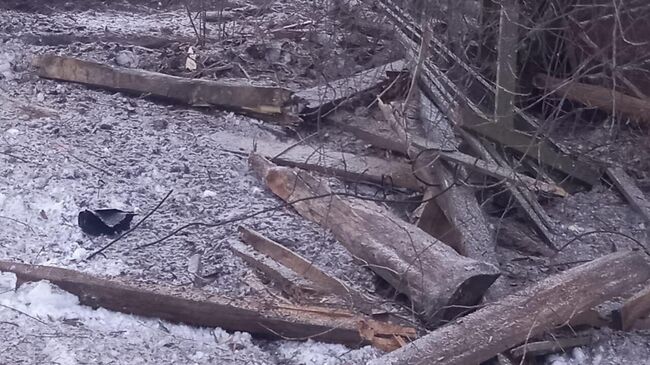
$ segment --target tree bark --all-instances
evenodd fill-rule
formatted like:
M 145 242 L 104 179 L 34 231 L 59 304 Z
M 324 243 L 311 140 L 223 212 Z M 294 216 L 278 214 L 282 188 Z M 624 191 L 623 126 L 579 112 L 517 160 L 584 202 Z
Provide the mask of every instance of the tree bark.
M 568 322 L 575 315 L 623 293 L 650 278 L 650 265 L 640 252 L 618 252 L 600 258 L 544 280 L 518 293 L 511 295 L 496 303 L 487 306 L 423 337 L 398 350 L 370 363 L 374 365 L 399 364 L 419 364 L 456 365 L 479 364 L 518 344 Z
M 408 296 L 418 312 L 427 324 L 434 325 L 440 320 L 452 318 L 467 306 L 476 304 L 498 276 L 498 269 L 492 265 L 461 256 L 448 246 L 418 228 L 399 219 L 377 204 L 354 198 L 332 194 L 326 184 L 305 172 L 277 166 L 258 155 L 251 155 L 249 162 L 252 168 L 273 192 L 287 202 L 304 199 L 291 205 L 303 216 L 331 230 L 334 235 L 354 256 L 363 261 L 374 271 L 400 292 Z

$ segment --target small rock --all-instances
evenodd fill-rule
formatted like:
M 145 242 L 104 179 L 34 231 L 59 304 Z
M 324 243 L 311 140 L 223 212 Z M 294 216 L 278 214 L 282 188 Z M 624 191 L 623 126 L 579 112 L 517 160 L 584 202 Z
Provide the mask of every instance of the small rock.
M 124 67 L 133 68 L 137 67 L 139 62 L 137 57 L 133 52 L 125 50 L 123 50 L 118 53 L 115 58 L 115 62 L 120 66 Z
M 167 121 L 162 119 L 158 119 L 158 120 L 153 121 L 152 126 L 154 130 L 159 131 L 166 129 L 168 127 L 168 123 Z
M 113 126 L 109 124 L 105 123 L 103 123 L 99 125 L 99 128 L 103 130 L 112 130 L 113 128 Z
M 39 102 L 43 102 L 45 99 L 45 97 L 43 93 L 41 92 L 39 92 L 36 97 L 37 101 Z
M 203 198 L 210 198 L 218 196 L 216 195 L 218 194 L 214 191 L 209 190 L 205 190 L 202 195 Z

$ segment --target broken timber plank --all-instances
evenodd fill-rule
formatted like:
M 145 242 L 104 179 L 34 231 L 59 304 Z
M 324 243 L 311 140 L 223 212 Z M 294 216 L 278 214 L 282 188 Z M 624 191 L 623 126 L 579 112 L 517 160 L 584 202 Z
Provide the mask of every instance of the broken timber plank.
M 565 323 L 575 313 L 579 313 L 625 292 L 650 278 L 650 265 L 640 252 L 618 252 L 600 258 L 548 278 L 519 292 L 504 298 L 426 335 L 402 348 L 369 363 L 373 365 L 408 364 L 417 365 L 421 364 L 454 365 L 479 364 L 516 345 L 527 338 L 534 338 L 548 330 Z
M 571 100 L 576 101 L 589 107 L 595 107 L 607 112 L 619 112 L 628 116 L 638 121 L 650 122 L 650 99 L 643 99 L 627 95 L 621 92 L 600 86 L 581 83 L 577 81 L 559 79 L 543 74 L 538 74 L 533 78 L 533 83 L 535 87 L 558 94 Z
M 650 223 L 650 203 L 646 200 L 645 195 L 637 186 L 633 178 L 628 175 L 623 168 L 610 167 L 606 169 L 606 173 L 631 206 L 641 214 L 646 222 L 646 223 Z
M 229 134 L 224 132 L 219 134 L 216 141 L 217 145 L 226 151 L 248 155 L 254 151 L 271 159 L 275 163 L 285 166 L 296 167 L 338 177 L 346 181 L 359 182 L 368 182 L 382 185 L 400 187 L 415 190 L 420 190 L 420 184 L 414 176 L 410 165 L 394 160 L 388 160 L 372 156 L 360 156 L 350 153 L 334 151 L 329 151 L 305 145 L 298 145 L 292 146 L 274 141 L 266 140 L 257 140 Z
M 398 60 L 391 63 L 358 73 L 350 77 L 333 81 L 326 84 L 299 91 L 294 95 L 306 104 L 301 113 L 304 115 L 316 114 L 321 115 L 334 108 L 353 96 L 377 87 L 388 86 L 387 81 L 391 80 L 387 73 L 401 73 L 405 65 L 404 60 Z
M 269 279 L 276 283 L 283 292 L 294 298 L 301 298 L 307 295 L 315 293 L 316 289 L 312 287 L 311 283 L 299 276 L 294 272 L 276 262 L 265 255 L 254 250 L 248 246 L 232 240 L 229 244 L 230 250 L 248 264 L 263 273 Z
M 172 322 L 204 327 L 219 327 L 229 331 L 245 331 L 262 338 L 303 340 L 312 339 L 326 342 L 339 343 L 354 347 L 370 344 L 388 351 L 398 348 L 400 344 L 396 337 L 404 339 L 416 338 L 415 329 L 384 322 L 380 322 L 345 310 L 308 306 L 292 306 L 258 302 L 243 303 L 227 298 L 223 298 L 194 289 L 186 289 L 175 286 L 152 285 L 151 283 L 132 283 L 122 279 L 107 280 L 73 270 L 5 261 L 0 261 L 0 272 L 10 272 L 16 274 L 18 286 L 26 282 L 45 280 L 78 297 L 81 304 L 96 308 L 100 307 L 124 313 L 158 318 Z
M 539 341 L 527 343 L 519 346 L 510 350 L 511 356 L 517 359 L 520 359 L 524 357 L 531 357 L 548 355 L 560 352 L 566 352 L 570 349 L 576 347 L 590 345 L 593 341 L 593 336 L 589 335 L 584 335 L 580 336 L 563 338 L 554 338 L 553 340 Z
M 650 284 L 623 302 L 621 307 L 613 312 L 612 315 L 614 328 L 627 331 L 635 327 L 635 322 L 639 319 L 650 316 Z
M 305 172 L 275 165 L 262 157 L 252 154 L 249 160 L 251 167 L 274 193 L 287 202 L 303 199 L 292 205 L 301 215 L 329 229 L 351 254 L 363 261 L 374 271 L 399 291 L 410 298 L 416 311 L 428 325 L 434 325 L 441 320 L 454 317 L 460 310 L 454 306 L 470 306 L 476 304 L 500 273 L 493 265 L 461 256 L 448 246 L 437 240 L 418 228 L 402 221 L 377 204 L 346 196 L 334 194 L 324 183 Z
M 298 107 L 292 99 L 293 93 L 287 89 L 230 83 L 201 79 L 190 79 L 142 70 L 118 67 L 67 57 L 46 54 L 36 57 L 33 63 L 40 77 L 79 83 L 91 86 L 142 94 L 168 99 L 193 106 L 214 106 L 289 124 L 295 124 L 299 119 L 296 115 Z
M 327 274 L 301 256 L 282 245 L 265 237 L 259 233 L 246 227 L 240 226 L 238 229 L 242 240 L 259 252 L 268 256 L 274 260 L 290 269 L 297 274 L 313 283 L 317 291 L 324 293 L 336 295 L 344 299 L 350 299 L 355 307 L 365 312 L 370 312 L 373 306 L 370 300 L 365 296 L 359 292 L 348 286 L 341 281 Z

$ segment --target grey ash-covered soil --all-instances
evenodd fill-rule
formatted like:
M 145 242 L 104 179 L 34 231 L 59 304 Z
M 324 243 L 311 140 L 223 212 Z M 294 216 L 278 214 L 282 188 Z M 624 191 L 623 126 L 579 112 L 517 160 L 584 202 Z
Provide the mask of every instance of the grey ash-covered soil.
M 226 79 L 250 77 L 254 83 L 300 89 L 398 59 L 401 53 L 389 36 L 369 37 L 359 33 L 344 32 L 345 25 L 333 18 L 327 2 L 278 1 L 268 3 L 271 10 L 254 15 L 239 14 L 224 27 L 210 22 L 206 47 L 194 46 L 194 32 L 183 9 L 177 5 L 162 7 L 157 2 L 76 2 L 0 1 L 0 259 L 59 266 L 109 277 L 121 276 L 134 280 L 191 287 L 195 277 L 187 270 L 191 256 L 200 255 L 206 280 L 201 289 L 234 298 L 255 300 L 266 295 L 253 271 L 228 251 L 229 241 L 238 239 L 236 225 L 189 229 L 159 244 L 140 250 L 136 246 L 154 241 L 177 227 L 190 222 L 214 222 L 272 207 L 280 203 L 248 169 L 245 157 L 219 149 L 224 138 L 294 141 L 283 128 L 227 112 L 200 110 L 129 95 L 37 78 L 29 67 L 33 55 L 51 52 L 178 75 Z M 146 363 L 321 364 L 361 364 L 381 353 L 371 348 L 352 350 L 342 346 L 282 341 L 270 342 L 251 339 L 247 334 L 227 334 L 221 330 L 197 329 L 80 307 L 73 298 L 48 286 L 31 285 L 15 293 L 0 294 L 1 304 L 22 308 L 24 313 L 0 308 L 0 349 L 5 363 L 21 363 Z M 329 233 L 285 208 L 242 222 L 311 259 L 316 265 L 363 290 L 373 290 L 371 273 L 359 265 Z M 590 231 L 612 230 L 646 242 L 646 228 L 640 216 L 607 184 L 544 205 L 557 227 L 558 246 Z M 551 259 L 501 240 L 499 254 L 503 272 L 513 291 L 583 260 L 589 260 L 615 250 L 638 248 L 631 240 L 611 234 L 591 234 L 575 241 Z M 119 208 L 139 212 L 136 222 L 172 190 L 170 198 L 138 229 L 92 260 L 83 260 L 111 238 L 89 238 L 76 225 L 78 211 L 88 208 Z M 606 364 L 643 363 L 648 357 L 650 336 L 643 333 L 625 334 L 602 330 L 599 343 L 578 353 L 548 360 L 562 364 Z M 591 145 L 624 146 L 612 162 L 635 168 L 643 182 L 647 157 L 629 144 L 613 144 L 611 134 L 599 127 L 558 133 L 566 144 L 605 154 Z M 350 136 L 330 129 L 319 141 L 349 151 L 370 153 L 361 143 L 352 143 Z M 302 23 L 307 32 L 298 38 L 284 38 L 270 31 L 284 26 Z M 494 228 L 515 223 L 525 231 L 531 230 L 514 215 L 496 216 L 489 218 Z M 187 71 L 183 66 L 190 45 L 198 52 L 201 72 Z M 41 301 L 52 304 L 41 308 L 29 304 Z M 307 128 L 296 132 L 303 136 L 314 131 Z M 229 4 L 234 8 L 247 4 Z

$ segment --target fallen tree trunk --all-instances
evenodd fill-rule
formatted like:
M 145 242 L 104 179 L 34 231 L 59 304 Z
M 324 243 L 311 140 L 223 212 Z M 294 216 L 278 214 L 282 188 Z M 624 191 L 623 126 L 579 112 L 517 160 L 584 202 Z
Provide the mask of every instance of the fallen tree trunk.
M 129 283 L 119 279 L 108 280 L 71 270 L 46 266 L 33 265 L 4 261 L 0 261 L 0 272 L 10 272 L 16 274 L 18 286 L 26 282 L 45 280 L 79 297 L 80 303 L 95 308 L 101 307 L 120 312 L 151 317 L 203 327 L 219 327 L 229 331 L 245 331 L 262 338 L 303 340 L 312 339 L 327 342 L 339 343 L 354 347 L 370 344 L 389 351 L 399 347 L 403 340 L 416 337 L 415 329 L 378 321 L 343 310 L 319 307 L 282 305 L 261 302 L 249 303 L 238 302 L 228 298 L 221 298 L 198 290 L 167 286 L 138 283 Z
M 457 313 L 478 302 L 485 292 L 498 276 L 498 269 L 492 265 L 461 256 L 448 246 L 432 237 L 420 229 L 395 217 L 385 209 L 376 204 L 349 197 L 333 194 L 324 183 L 305 172 L 277 166 L 260 156 L 253 154 L 249 160 L 251 166 L 275 194 L 288 202 L 303 199 L 291 205 L 303 216 L 331 230 L 335 237 L 357 258 L 364 261 L 374 271 L 400 292 L 406 294 L 411 300 L 416 310 L 428 325 L 435 325 L 439 320 L 453 318 Z
M 374 365 L 397 364 L 421 364 L 456 365 L 478 364 L 489 359 L 506 350 L 557 326 L 567 323 L 573 316 L 605 301 L 621 294 L 650 278 L 650 265 L 640 252 L 618 252 L 600 258 L 544 280 L 539 283 L 485 307 L 429 334 L 396 351 L 370 363 Z
M 650 100 L 646 100 L 627 95 L 623 93 L 600 86 L 581 83 L 576 81 L 564 80 L 541 74 L 537 74 L 532 82 L 537 88 L 552 92 L 573 101 L 576 101 L 589 107 L 595 107 L 607 112 L 619 112 L 633 118 L 638 121 L 650 122 Z
M 67 57 L 46 54 L 36 58 L 33 63 L 39 76 L 52 79 L 74 82 L 108 89 L 149 95 L 167 99 L 193 106 L 214 106 L 247 114 L 273 121 L 277 121 L 286 124 L 295 124 L 300 120 L 297 116 L 298 107 L 292 100 L 293 93 L 287 89 L 220 82 L 202 79 L 190 79 L 142 70 L 118 67 Z
M 643 289 L 626 300 L 620 308 L 612 312 L 612 315 L 614 328 L 627 331 L 633 328 L 637 320 L 650 316 L 650 285 L 646 285 Z

